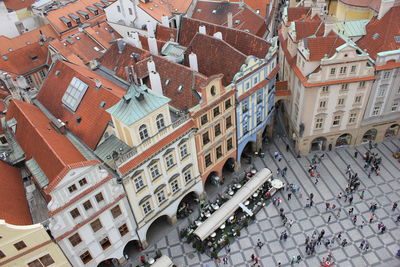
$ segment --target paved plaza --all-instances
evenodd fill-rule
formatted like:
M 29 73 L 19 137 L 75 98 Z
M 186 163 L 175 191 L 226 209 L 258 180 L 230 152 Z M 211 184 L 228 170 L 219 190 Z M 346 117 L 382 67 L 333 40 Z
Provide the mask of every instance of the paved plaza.
M 379 176 L 373 175 L 369 179 L 363 167 L 364 163 L 361 155 L 367 151 L 368 145 L 351 148 L 341 148 L 331 152 L 327 152 L 318 167 L 321 177 L 318 183 L 308 175 L 308 170 L 313 154 L 306 157 L 296 158 L 292 152 L 286 152 L 286 144 L 278 138 L 271 143 L 265 147 L 265 158 L 253 158 L 253 164 L 259 169 L 266 167 L 272 170 L 275 177 L 277 168 L 289 167 L 286 178 L 278 177 L 288 183 L 292 183 L 301 186 L 300 193 L 294 194 L 291 199 L 287 200 L 287 191 L 282 190 L 274 196 L 284 199 L 279 208 L 271 204 L 263 208 L 256 216 L 256 221 L 241 231 L 241 235 L 230 246 L 231 252 L 227 255 L 225 249 L 221 250 L 220 257 L 228 256 L 228 264 L 217 263 L 205 254 L 198 253 L 191 245 L 180 240 L 178 234 L 179 230 L 189 225 L 188 218 L 181 220 L 162 236 L 157 242 L 153 242 L 143 253 L 153 257 L 156 249 L 169 256 L 177 266 L 184 267 L 188 266 L 192 267 L 233 266 L 238 267 L 251 266 L 250 256 L 254 254 L 261 259 L 260 266 L 277 266 L 279 261 L 284 266 L 290 266 L 291 257 L 301 255 L 302 261 L 294 266 L 319 266 L 321 259 L 331 253 L 337 266 L 385 266 L 389 267 L 400 266 L 400 259 L 394 256 L 400 246 L 400 223 L 395 222 L 397 217 L 400 213 L 400 207 L 392 212 L 392 204 L 400 199 L 400 164 L 391 154 L 400 148 L 400 139 L 388 140 L 380 144 L 372 151 L 382 156 L 381 172 Z M 342 239 L 346 238 L 349 244 L 343 248 L 337 241 L 327 249 L 323 244 L 316 247 L 316 254 L 309 256 L 305 253 L 305 236 L 311 236 L 314 230 L 321 231 L 324 228 L 326 233 L 324 237 L 330 237 L 342 231 Z M 355 172 L 357 172 L 361 182 L 359 189 L 354 195 L 354 199 L 352 205 L 337 198 L 338 192 L 343 192 L 347 184 L 346 167 L 349 163 Z M 283 226 L 278 209 L 284 207 L 285 215 L 295 221 L 291 228 Z M 378 203 L 378 208 L 375 213 L 377 218 L 373 223 L 369 223 L 370 216 L 369 205 L 372 201 Z M 351 207 L 355 208 L 353 214 L 359 217 L 355 226 L 347 212 Z M 310 193 L 314 194 L 314 207 L 306 208 L 307 198 Z M 359 245 L 364 238 L 370 245 L 370 249 L 366 251 L 360 250 Z M 289 235 L 287 241 L 279 241 L 280 233 L 286 229 Z M 378 222 L 383 222 L 386 226 L 386 233 L 380 234 L 378 230 Z M 325 202 L 337 205 L 336 210 L 326 212 Z M 273 155 L 276 150 L 283 155 L 283 159 L 279 162 L 275 160 Z M 261 249 L 256 247 L 258 238 L 266 244 Z M 366 190 L 364 199 L 360 199 L 359 194 L 362 190 Z M 340 217 L 336 217 L 338 208 L 342 209 Z M 361 230 L 360 225 L 363 220 L 367 223 Z M 354 151 L 359 151 L 358 158 L 354 158 Z M 329 214 L 332 219 L 328 224 Z

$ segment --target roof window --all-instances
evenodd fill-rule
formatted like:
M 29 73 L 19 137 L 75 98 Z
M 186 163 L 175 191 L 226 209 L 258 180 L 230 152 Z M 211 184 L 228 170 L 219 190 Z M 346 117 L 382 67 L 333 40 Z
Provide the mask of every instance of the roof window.
M 62 103 L 73 111 L 77 111 L 76 110 L 80 103 L 86 91 L 87 91 L 88 85 L 83 82 L 79 79 L 75 77 L 73 77 L 66 91 L 63 96 L 62 101 Z
M 183 89 L 183 85 L 179 85 L 178 90 L 177 88 L 178 93 L 181 93 Z
M 99 3 L 94 3 L 93 5 L 99 8 L 105 9 L 103 8 L 107 7 L 103 4 Z
M 216 14 L 217 12 L 217 10 L 212 10 L 212 14 Z
M 72 27 L 72 23 L 71 20 L 65 17 L 60 17 L 59 19 L 66 24 L 67 27 L 70 28 Z
M 168 78 L 165 82 L 166 87 L 170 82 L 170 80 Z
M 379 33 L 375 33 L 372 37 L 375 41 L 380 35 Z
M 400 36 L 394 36 L 394 38 L 396 43 L 400 43 Z

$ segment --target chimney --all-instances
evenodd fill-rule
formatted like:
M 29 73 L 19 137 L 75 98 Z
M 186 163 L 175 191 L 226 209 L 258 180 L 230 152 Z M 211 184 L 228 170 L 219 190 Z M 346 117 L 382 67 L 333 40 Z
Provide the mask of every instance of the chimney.
M 233 16 L 232 12 L 229 12 L 227 15 L 227 23 L 229 28 L 232 28 L 233 26 Z
M 119 39 L 117 40 L 118 50 L 119 54 L 122 54 L 124 52 L 125 46 L 126 45 L 124 41 L 122 40 L 124 39 Z
M 149 21 L 147 21 L 146 25 L 147 27 L 148 37 L 155 37 L 154 32 L 153 24 Z
M 142 45 L 140 40 L 139 38 L 139 34 L 136 32 L 131 32 L 131 38 L 132 36 L 134 46 L 138 48 L 142 49 Z
M 102 82 L 98 79 L 95 79 L 96 90 L 97 89 L 98 89 L 102 86 Z
M 217 38 L 218 39 L 222 40 L 222 33 L 221 32 L 218 32 L 214 33 L 213 37 Z
M 168 27 L 169 27 L 169 20 L 168 16 L 163 15 L 161 18 L 162 24 L 163 26 Z
M 192 51 L 189 55 L 189 62 L 190 68 L 198 72 L 198 66 L 197 55 L 194 53 Z
M 147 64 L 149 73 L 151 89 L 156 92 L 163 94 L 162 85 L 160 76 L 158 72 L 156 72 L 155 65 L 154 61 L 151 59 Z
M 157 41 L 154 37 L 148 37 L 148 43 L 149 49 L 152 54 L 156 54 L 156 55 L 158 54 L 158 50 Z
M 206 27 L 204 26 L 199 26 L 199 32 L 200 34 L 204 34 L 205 36 L 206 32 Z

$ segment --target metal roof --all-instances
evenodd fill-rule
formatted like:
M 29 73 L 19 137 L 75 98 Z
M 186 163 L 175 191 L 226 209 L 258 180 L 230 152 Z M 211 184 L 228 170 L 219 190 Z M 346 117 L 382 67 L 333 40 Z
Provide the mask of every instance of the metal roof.
M 170 99 L 150 89 L 144 85 L 140 85 L 132 84 L 128 89 L 128 91 L 124 97 L 116 104 L 107 110 L 113 117 L 128 126 L 143 118 L 154 111 L 160 108 L 164 105 L 170 102 Z
M 344 35 L 349 37 L 362 36 L 366 34 L 366 26 L 370 20 L 369 19 L 365 19 L 363 20 L 358 20 L 346 21 L 338 22 L 333 24 L 333 28 L 337 33 L 344 34 Z
M 32 157 L 31 159 L 25 162 L 27 167 L 31 173 L 33 175 L 40 186 L 42 188 L 43 188 L 49 184 L 49 181 L 47 177 L 34 158 Z

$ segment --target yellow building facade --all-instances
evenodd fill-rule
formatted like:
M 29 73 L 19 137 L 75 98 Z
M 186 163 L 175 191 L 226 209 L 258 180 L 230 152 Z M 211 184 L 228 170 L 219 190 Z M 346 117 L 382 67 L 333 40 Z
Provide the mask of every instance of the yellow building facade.
M 57 244 L 53 242 L 43 226 L 44 225 L 38 224 L 23 226 L 18 226 L 6 223 L 4 220 L 0 220 L 0 266 L 27 266 L 31 267 L 52 266 L 62 267 L 71 265 Z

